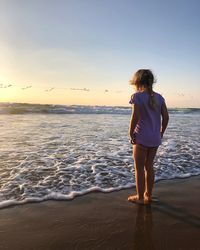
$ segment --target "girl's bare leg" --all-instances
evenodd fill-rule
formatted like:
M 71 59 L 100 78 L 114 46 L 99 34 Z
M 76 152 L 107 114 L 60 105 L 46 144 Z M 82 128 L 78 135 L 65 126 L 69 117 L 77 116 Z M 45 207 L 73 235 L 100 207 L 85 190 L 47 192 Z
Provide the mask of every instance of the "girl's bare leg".
M 144 197 L 145 185 L 145 178 L 144 169 L 145 161 L 147 154 L 147 148 L 141 145 L 137 144 L 133 146 L 133 155 L 134 161 L 135 173 L 136 187 L 137 195 L 133 196 L 129 196 L 128 200 L 130 201 L 137 202 L 143 202 Z
M 152 191 L 154 183 L 154 171 L 153 166 L 154 160 L 158 147 L 154 147 L 152 148 L 148 148 L 147 153 L 145 164 L 145 190 L 144 197 L 147 201 L 151 201 Z

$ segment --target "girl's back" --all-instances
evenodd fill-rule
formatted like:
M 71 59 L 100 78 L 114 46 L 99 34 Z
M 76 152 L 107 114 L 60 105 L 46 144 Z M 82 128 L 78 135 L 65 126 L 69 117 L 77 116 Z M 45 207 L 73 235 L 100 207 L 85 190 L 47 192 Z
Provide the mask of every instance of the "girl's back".
M 131 96 L 130 104 L 134 104 L 138 106 L 139 110 L 140 117 L 134 132 L 135 134 L 135 140 L 137 144 L 141 144 L 147 147 L 156 147 L 160 145 L 161 143 L 161 136 L 160 132 L 161 126 L 161 109 L 164 102 L 165 102 L 163 97 L 159 94 L 154 92 L 152 94 L 155 100 L 156 106 L 154 109 L 150 106 L 150 95 L 148 91 L 141 91 L 143 92 L 138 92 Z

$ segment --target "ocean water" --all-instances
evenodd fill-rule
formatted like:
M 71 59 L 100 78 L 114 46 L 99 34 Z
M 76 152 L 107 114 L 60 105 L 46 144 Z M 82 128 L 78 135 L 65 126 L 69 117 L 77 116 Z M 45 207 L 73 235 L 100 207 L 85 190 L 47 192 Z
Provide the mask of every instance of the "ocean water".
M 68 200 L 80 195 L 94 191 L 108 192 L 133 187 L 135 184 L 132 154 L 132 147 L 128 139 L 128 130 L 131 112 L 131 107 L 81 106 L 37 105 L 25 104 L 5 103 L 0 105 L 0 141 L 1 145 L 0 152 L 0 207 L 52 199 L 59 200 Z M 166 179 L 183 178 L 200 174 L 200 109 L 170 109 L 170 122 L 155 160 L 155 166 L 156 181 Z

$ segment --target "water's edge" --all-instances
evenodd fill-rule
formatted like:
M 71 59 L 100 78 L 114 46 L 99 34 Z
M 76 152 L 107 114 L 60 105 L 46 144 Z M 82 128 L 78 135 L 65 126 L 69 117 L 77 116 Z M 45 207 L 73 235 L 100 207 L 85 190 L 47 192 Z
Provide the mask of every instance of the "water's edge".
M 45 196 L 42 198 L 29 198 L 25 199 L 22 201 L 10 200 L 4 201 L 0 203 L 0 210 L 3 209 L 10 208 L 14 206 L 30 204 L 31 203 L 39 203 L 47 201 L 71 201 L 78 197 L 86 195 L 94 192 L 107 193 L 115 192 L 124 190 L 129 189 L 131 189 L 135 187 L 135 184 L 129 184 L 123 187 L 119 187 L 106 189 L 102 189 L 98 187 L 95 187 L 88 190 L 84 190 L 80 192 L 73 192 L 69 195 L 65 195 L 55 192 Z M 195 174 L 197 175 L 189 175 L 181 177 L 179 176 L 174 178 L 162 179 L 164 178 L 156 179 L 154 183 L 157 183 L 165 181 L 173 181 L 187 179 L 195 177 L 200 176 L 200 174 Z

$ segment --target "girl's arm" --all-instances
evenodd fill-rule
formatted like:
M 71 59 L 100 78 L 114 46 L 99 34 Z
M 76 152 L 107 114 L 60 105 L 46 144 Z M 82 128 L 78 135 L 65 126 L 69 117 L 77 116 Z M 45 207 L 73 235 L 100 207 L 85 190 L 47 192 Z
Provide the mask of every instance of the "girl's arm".
M 165 101 L 161 107 L 162 122 L 161 133 L 161 138 L 162 138 L 168 124 L 169 118 L 169 116 L 167 108 L 165 103 Z
M 134 131 L 139 120 L 139 106 L 137 104 L 133 104 L 132 107 L 132 113 L 130 122 L 129 131 L 129 135 L 132 141 L 134 141 Z

